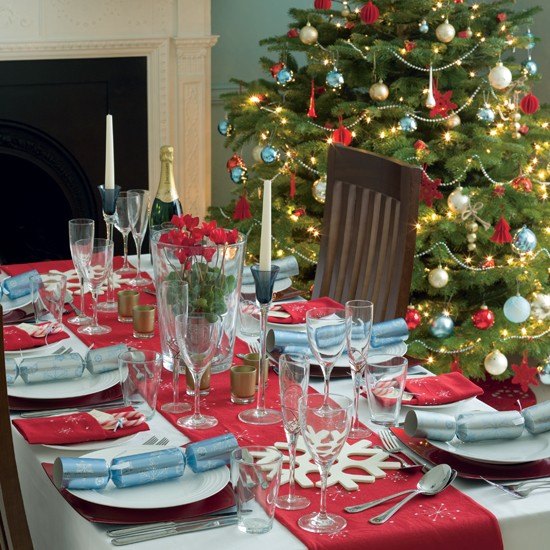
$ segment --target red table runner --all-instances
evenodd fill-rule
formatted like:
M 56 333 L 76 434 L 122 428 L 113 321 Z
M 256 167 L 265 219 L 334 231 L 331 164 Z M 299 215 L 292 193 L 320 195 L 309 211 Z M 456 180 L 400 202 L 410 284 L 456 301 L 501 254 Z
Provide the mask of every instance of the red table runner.
M 396 470 L 372 484 L 359 484 L 358 491 L 348 492 L 337 485 L 329 488 L 327 494 L 327 507 L 329 512 L 343 515 L 348 523 L 347 528 L 334 535 L 319 535 L 306 532 L 298 527 L 297 521 L 303 514 L 319 508 L 319 489 L 303 489 L 297 486 L 297 493 L 307 496 L 313 504 L 304 511 L 276 511 L 276 518 L 310 549 L 333 549 L 341 545 L 348 550 L 362 550 L 366 547 L 388 550 L 463 550 L 466 540 L 470 550 L 498 550 L 503 548 L 499 525 L 493 514 L 453 487 L 434 497 L 418 497 L 408 504 L 386 523 L 378 526 L 372 525 L 366 521 L 390 505 L 384 505 L 359 514 L 348 514 L 342 511 L 345 506 L 363 502 L 415 487 L 422 474 L 416 470 L 412 473 Z M 256 427 L 242 423 L 237 417 L 239 412 L 254 405 L 235 405 L 230 402 L 230 375 L 226 372 L 212 377 L 210 394 L 201 399 L 202 409 L 217 418 L 219 423 L 216 427 L 200 431 L 177 428 L 192 440 L 200 440 L 231 431 L 242 445 L 271 445 L 278 441 L 286 441 L 282 425 Z M 132 325 L 117 322 L 115 314 L 100 314 L 100 322 L 112 326 L 113 330 L 109 335 L 81 338 L 86 343 L 101 347 L 115 343 L 126 342 L 138 348 L 161 349 L 157 326 L 154 339 L 138 340 L 132 338 Z M 16 274 L 34 267 L 42 273 L 51 269 L 66 270 L 72 268 L 72 261 L 12 266 L 3 269 L 10 274 Z M 280 407 L 277 375 L 270 371 L 266 397 L 266 407 Z M 171 372 L 163 371 L 157 406 L 171 400 Z M 175 427 L 179 416 L 161 412 Z M 248 351 L 245 343 L 237 341 L 235 353 Z M 145 303 L 154 303 L 154 298 L 142 293 L 140 299 Z M 185 377 L 180 378 L 182 395 L 184 395 Z M 373 444 L 379 444 L 378 436 L 371 436 Z M 286 486 L 282 485 L 281 492 L 286 492 Z

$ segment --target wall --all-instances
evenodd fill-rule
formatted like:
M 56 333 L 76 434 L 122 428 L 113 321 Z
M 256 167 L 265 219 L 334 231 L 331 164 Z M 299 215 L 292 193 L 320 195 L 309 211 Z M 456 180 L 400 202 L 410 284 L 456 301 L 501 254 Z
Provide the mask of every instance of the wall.
M 311 8 L 314 0 L 212 0 L 212 34 L 219 35 L 219 41 L 212 51 L 212 96 L 213 100 L 212 117 L 212 205 L 223 205 L 229 202 L 234 185 L 230 180 L 224 166 L 231 153 L 224 146 L 224 138 L 217 133 L 215 124 L 224 117 L 223 105 L 219 98 L 220 94 L 235 88 L 229 82 L 231 78 L 252 80 L 262 76 L 258 60 L 262 56 L 267 54 L 267 50 L 257 45 L 261 39 L 283 33 L 287 30 L 290 19 L 288 15 L 288 8 Z M 550 27 L 550 4 L 536 19 L 532 29 L 533 33 L 543 39 L 533 51 L 533 56 L 539 67 L 539 73 L 545 76 L 545 81 L 537 83 L 536 91 L 540 99 L 550 103 L 550 35 L 547 31 Z M 544 0 L 517 0 L 518 10 L 544 4 Z M 525 56 L 525 52 L 520 52 L 517 58 L 521 59 Z M 245 160 L 248 151 L 244 151 Z

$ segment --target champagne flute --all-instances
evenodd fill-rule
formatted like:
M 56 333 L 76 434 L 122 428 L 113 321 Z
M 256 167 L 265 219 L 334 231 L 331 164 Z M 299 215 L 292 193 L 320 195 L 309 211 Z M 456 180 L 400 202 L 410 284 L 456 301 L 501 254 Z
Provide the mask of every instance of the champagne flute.
M 117 230 L 122 234 L 123 240 L 124 257 L 123 266 L 114 272 L 123 277 L 134 277 L 136 274 L 136 270 L 129 264 L 128 257 L 128 237 L 131 230 L 131 225 L 128 213 L 128 193 L 124 191 L 119 194 L 116 202 L 115 219 L 114 223 Z
M 354 415 L 350 432 L 349 437 L 355 439 L 363 439 L 373 434 L 368 428 L 359 425 L 358 413 L 361 383 L 363 379 L 366 364 L 372 329 L 373 315 L 373 306 L 372 302 L 364 300 L 353 300 L 346 302 L 345 307 L 346 317 L 349 318 L 351 326 L 347 333 L 347 347 L 349 360 L 351 367 L 351 372 L 354 391 Z
M 298 525 L 304 530 L 316 533 L 332 534 L 340 531 L 346 527 L 347 523 L 345 519 L 335 514 L 328 514 L 326 510 L 326 498 L 327 480 L 330 468 L 337 458 L 342 449 L 348 435 L 351 424 L 353 405 L 352 400 L 348 397 L 336 394 L 313 394 L 304 396 L 300 399 L 299 420 L 302 433 L 306 446 L 313 460 L 320 470 L 321 482 L 320 511 L 303 516 L 298 521 Z
M 288 442 L 289 458 L 289 490 L 287 495 L 279 496 L 276 502 L 278 508 L 289 510 L 296 510 L 306 508 L 310 503 L 309 499 L 295 494 L 295 467 L 297 438 L 300 432 L 299 417 L 299 399 L 308 393 L 309 373 L 309 360 L 305 355 L 297 354 L 282 354 L 279 359 L 279 380 L 282 416 L 285 433 Z
M 75 317 L 68 320 L 68 323 L 81 326 L 87 325 L 92 322 L 92 318 L 84 313 L 85 303 L 84 299 L 85 289 L 84 281 L 82 271 L 78 262 L 75 250 L 75 246 L 78 241 L 85 239 L 93 240 L 94 236 L 94 220 L 85 218 L 69 219 L 69 241 L 72 260 L 79 279 L 80 289 L 80 313 Z
M 176 324 L 175 320 L 178 315 L 186 315 L 188 306 L 188 286 L 187 282 L 179 280 L 163 280 L 157 291 L 158 301 L 159 323 L 162 347 L 166 354 L 171 357 L 172 361 L 173 385 L 173 401 L 162 405 L 161 409 L 166 412 L 173 413 L 181 413 L 191 410 L 191 406 L 188 403 L 180 402 L 179 381 L 180 370 L 182 361 L 180 350 L 176 336 Z
M 107 280 L 110 275 L 112 269 L 113 251 L 113 241 L 104 239 L 84 239 L 76 242 L 75 249 L 78 261 L 81 267 L 84 279 L 91 289 L 93 300 L 93 319 L 91 324 L 79 328 L 78 332 L 83 334 L 92 335 L 105 334 L 111 332 L 111 328 L 107 326 L 102 326 L 98 324 L 98 295 L 102 286 Z
M 218 338 L 221 326 L 221 317 L 211 313 L 200 312 L 194 313 L 177 315 L 175 319 L 176 335 L 180 351 L 188 368 L 193 376 L 194 388 L 194 413 L 189 416 L 178 418 L 177 425 L 184 427 L 198 429 L 206 429 L 218 425 L 218 420 L 212 416 L 202 415 L 200 411 L 200 379 L 218 352 Z
M 306 314 L 306 325 L 308 340 L 311 349 L 315 358 L 319 364 L 324 376 L 324 394 L 328 396 L 329 390 L 329 383 L 331 371 L 338 360 L 341 356 L 346 343 L 346 335 L 350 325 L 350 319 L 346 318 L 345 310 L 341 309 L 326 307 L 310 309 Z
M 150 279 L 143 277 L 141 273 L 141 249 L 143 241 L 147 228 L 149 213 L 149 190 L 129 190 L 127 194 L 128 215 L 134 240 L 136 246 L 137 258 L 137 272 L 135 277 L 128 283 L 133 286 L 145 286 L 151 283 Z

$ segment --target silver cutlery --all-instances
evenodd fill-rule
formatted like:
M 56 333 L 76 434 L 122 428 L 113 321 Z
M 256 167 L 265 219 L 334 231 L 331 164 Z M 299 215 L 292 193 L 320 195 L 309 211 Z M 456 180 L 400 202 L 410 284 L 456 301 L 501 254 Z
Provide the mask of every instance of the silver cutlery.
M 110 402 L 102 403 L 95 406 L 76 407 L 70 408 L 35 411 L 24 412 L 20 414 L 20 418 L 38 418 L 52 416 L 69 413 L 80 412 L 88 412 L 92 410 L 105 410 L 124 405 L 123 399 L 118 399 Z
M 72 353 L 73 349 L 74 348 L 70 347 L 61 346 L 61 347 L 52 352 L 51 356 L 52 355 L 63 355 L 67 354 Z
M 428 462 L 418 459 L 413 452 L 406 448 L 392 432 L 388 429 L 383 429 L 378 434 L 382 442 L 383 449 L 393 453 L 401 453 L 411 460 L 415 464 L 420 465 L 426 468 L 431 468 L 431 466 Z
M 167 437 L 163 437 L 155 444 L 158 446 L 165 446 L 169 443 L 169 439 Z
M 418 464 L 410 464 L 408 463 L 402 458 L 397 454 L 389 451 L 382 447 L 378 445 L 373 445 L 372 448 L 375 449 L 379 449 L 383 451 L 388 455 L 401 463 L 401 469 L 413 469 L 422 467 L 422 465 Z
M 546 480 L 528 480 L 524 482 L 517 483 L 504 483 L 502 484 L 496 483 L 480 476 L 481 479 L 490 485 L 515 498 L 522 499 L 528 496 L 534 491 L 539 489 L 550 488 L 550 481 Z
M 261 349 L 260 344 L 258 340 L 254 340 L 252 341 L 248 341 L 249 352 L 251 353 L 255 353 L 259 354 L 261 353 Z M 276 365 L 278 365 L 278 361 L 268 352 L 267 355 L 270 362 Z
M 155 445 L 159 441 L 157 437 L 153 435 L 154 436 L 152 436 L 144 442 L 141 444 L 144 446 Z

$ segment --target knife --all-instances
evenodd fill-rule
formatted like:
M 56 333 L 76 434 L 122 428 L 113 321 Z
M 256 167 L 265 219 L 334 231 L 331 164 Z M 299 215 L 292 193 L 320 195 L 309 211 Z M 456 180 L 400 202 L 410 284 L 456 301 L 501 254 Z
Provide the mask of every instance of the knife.
M 205 530 L 211 530 L 231 525 L 236 525 L 238 522 L 237 518 L 228 518 L 203 522 L 199 525 L 195 525 L 191 526 L 187 524 L 183 524 L 135 535 L 131 535 L 112 539 L 111 544 L 118 546 L 128 545 L 151 540 L 182 534 L 202 531 Z
M 79 412 L 88 412 L 92 410 L 107 410 L 111 408 L 124 405 L 122 398 L 111 402 L 98 404 L 97 406 L 91 405 L 91 406 L 67 408 L 63 409 L 56 409 L 24 412 L 20 414 L 20 418 L 38 418 L 58 415 L 61 414 Z

